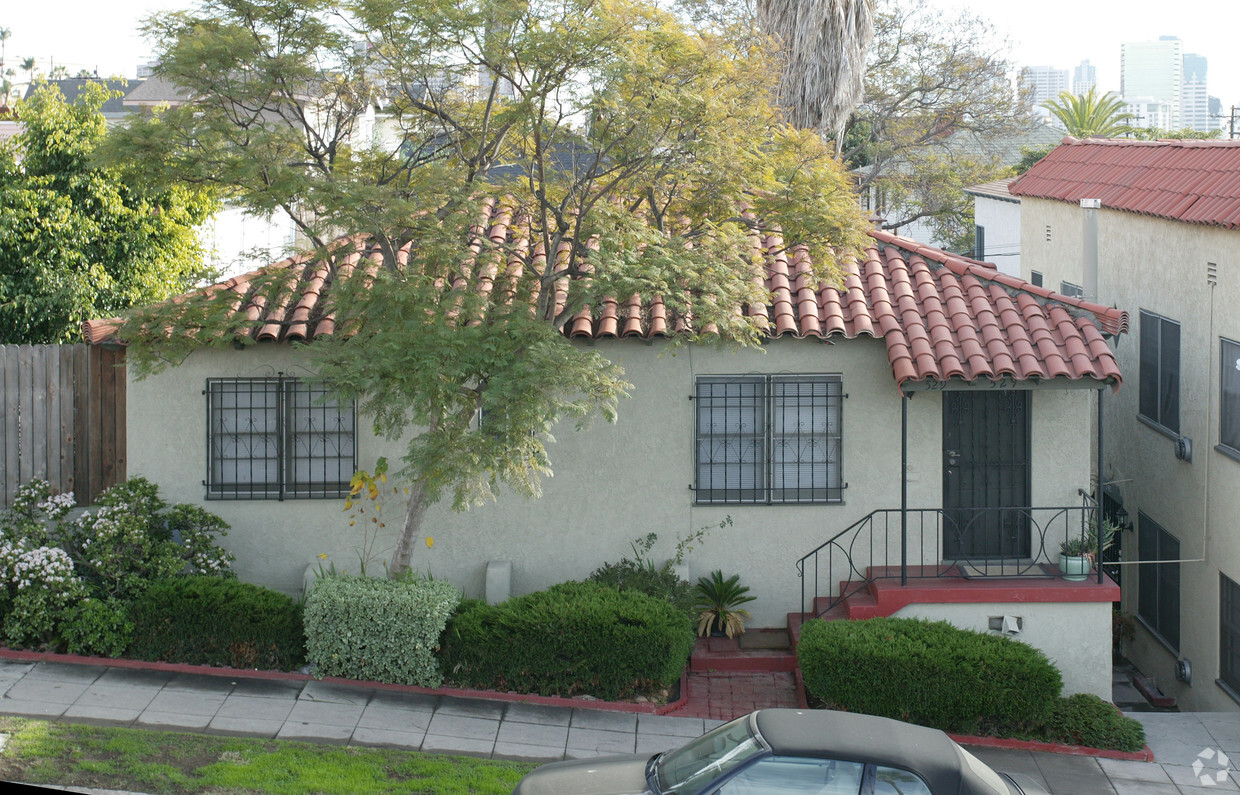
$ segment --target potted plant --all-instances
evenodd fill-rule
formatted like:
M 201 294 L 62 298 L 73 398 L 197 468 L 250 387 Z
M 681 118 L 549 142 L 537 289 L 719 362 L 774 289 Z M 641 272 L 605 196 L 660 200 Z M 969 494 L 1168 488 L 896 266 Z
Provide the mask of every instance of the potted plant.
M 1110 547 L 1113 542 L 1117 526 L 1107 520 L 1103 520 L 1100 540 L 1097 521 L 1093 522 L 1087 532 L 1078 537 L 1068 538 L 1060 544 L 1059 568 L 1065 580 L 1072 581 L 1084 581 L 1089 574 L 1095 553 Z
M 694 590 L 696 602 L 693 609 L 698 613 L 698 635 L 703 637 L 713 634 L 726 635 L 729 639 L 744 633 L 744 622 L 750 618 L 750 613 L 739 606 L 757 599 L 749 594 L 749 588 L 740 584 L 739 573 L 725 579 L 721 570 L 716 570 L 708 577 L 700 577 Z

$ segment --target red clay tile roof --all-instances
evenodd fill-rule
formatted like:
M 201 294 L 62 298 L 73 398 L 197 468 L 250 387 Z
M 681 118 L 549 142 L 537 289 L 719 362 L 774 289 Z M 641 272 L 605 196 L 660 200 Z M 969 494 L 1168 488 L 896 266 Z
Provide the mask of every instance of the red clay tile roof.
M 1151 215 L 1184 222 L 1220 226 L 1231 229 L 1240 228 L 1240 141 L 1213 140 L 1191 141 L 1137 141 L 1114 139 L 1065 140 L 1008 187 L 1012 195 L 1076 202 L 1082 199 L 1100 199 L 1103 207 Z
M 910 382 L 1012 378 L 1019 381 L 1056 378 L 1091 379 L 1118 387 L 1123 378 L 1103 335 L 1127 333 L 1128 313 L 1053 293 L 997 271 L 994 266 L 954 255 L 875 229 L 864 261 L 846 262 L 842 289 L 810 282 L 808 255 L 801 249 L 787 249 L 775 234 L 764 238 L 767 266 L 764 285 L 773 295 L 770 305 L 745 307 L 749 316 L 769 318 L 771 337 L 820 338 L 869 336 L 883 339 L 898 389 Z M 270 304 L 253 294 L 254 273 L 239 276 L 208 289 L 235 292 L 237 313 L 244 313 L 251 338 L 260 341 L 307 341 L 334 333 L 334 317 L 323 309 L 330 287 L 325 266 L 302 255 L 271 266 L 289 271 L 289 291 Z M 633 338 L 647 340 L 684 331 L 687 321 L 667 310 L 660 299 L 607 300 L 596 314 L 585 309 L 566 324 L 564 334 L 573 339 Z M 85 339 L 94 345 L 115 338 L 116 321 L 94 320 L 84 324 Z M 509 218 L 497 212 L 484 229 L 490 238 L 505 237 Z M 366 252 L 357 247 L 335 278 L 349 278 Z M 509 274 L 491 276 L 491 283 L 514 277 Z M 556 298 L 563 306 L 563 291 Z

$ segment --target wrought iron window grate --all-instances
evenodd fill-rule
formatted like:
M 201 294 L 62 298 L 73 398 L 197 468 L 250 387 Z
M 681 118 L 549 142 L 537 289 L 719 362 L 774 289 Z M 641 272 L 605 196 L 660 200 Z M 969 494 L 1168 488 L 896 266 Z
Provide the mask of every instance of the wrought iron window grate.
M 272 378 L 208 379 L 207 386 L 208 437 L 207 498 L 237 499 L 334 498 L 348 494 L 349 481 L 356 468 L 355 431 L 355 410 L 352 403 L 342 404 L 332 398 L 323 383 L 279 376 Z
M 842 382 L 838 376 L 805 376 L 764 376 L 700 377 L 695 384 L 696 428 L 696 501 L 700 503 L 820 503 L 842 501 L 841 452 Z

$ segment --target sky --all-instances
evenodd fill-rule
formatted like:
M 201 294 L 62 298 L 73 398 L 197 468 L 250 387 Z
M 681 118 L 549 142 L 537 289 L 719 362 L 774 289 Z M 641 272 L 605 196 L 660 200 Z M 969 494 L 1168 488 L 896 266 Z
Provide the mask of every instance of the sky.
M 1235 31 L 1240 12 L 1235 0 L 1199 0 L 1186 6 L 1167 0 L 1027 0 L 1018 3 L 1001 0 L 926 0 L 945 9 L 964 8 L 991 21 L 999 34 L 1011 41 L 1013 61 L 1018 65 L 1045 65 L 1070 69 L 1087 57 L 1097 69 L 1100 90 L 1119 90 L 1121 41 L 1152 41 L 1165 34 L 1181 38 L 1184 52 L 1205 55 L 1208 60 L 1208 91 L 1223 100 L 1224 110 L 1233 104 L 1240 105 L 1240 50 Z M 17 66 L 24 57 L 35 56 L 45 72 L 51 63 L 64 64 L 72 74 L 83 68 L 134 78 L 138 63 L 145 61 L 151 50 L 139 34 L 140 19 L 153 11 L 187 7 L 185 0 L 8 0 L 0 12 L 0 27 L 12 31 L 6 47 L 6 66 Z

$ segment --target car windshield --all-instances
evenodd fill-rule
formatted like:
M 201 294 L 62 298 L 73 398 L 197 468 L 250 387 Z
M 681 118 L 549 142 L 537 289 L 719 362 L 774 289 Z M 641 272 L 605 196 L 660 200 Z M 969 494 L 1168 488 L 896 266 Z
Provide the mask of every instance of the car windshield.
M 718 727 L 686 745 L 659 758 L 656 768 L 657 781 L 661 792 L 682 795 L 696 795 L 722 775 L 753 757 L 767 750 L 751 728 L 749 718 L 743 717 Z

